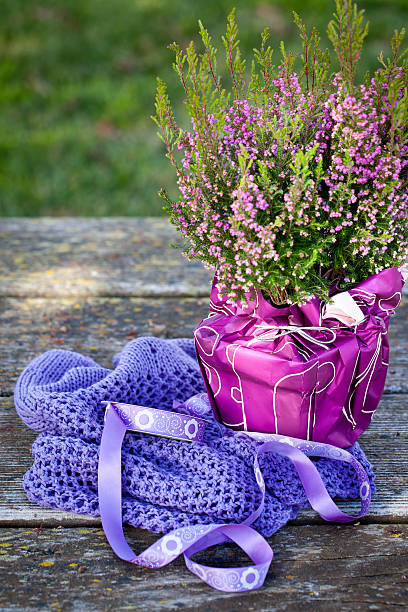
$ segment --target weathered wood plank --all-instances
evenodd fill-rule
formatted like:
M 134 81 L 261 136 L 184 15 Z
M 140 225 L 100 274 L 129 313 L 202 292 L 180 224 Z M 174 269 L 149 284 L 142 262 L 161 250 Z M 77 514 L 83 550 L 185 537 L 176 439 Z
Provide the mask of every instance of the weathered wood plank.
M 361 438 L 361 443 L 374 467 L 376 476 L 377 495 L 373 501 L 369 514 L 361 521 L 366 522 L 408 522 L 408 490 L 406 486 L 408 479 L 408 396 L 390 395 L 384 397 L 371 425 Z M 53 525 L 57 523 L 75 525 L 84 523 L 92 524 L 96 521 L 92 518 L 66 513 L 60 513 L 48 508 L 42 508 L 27 501 L 22 484 L 22 478 L 25 471 L 29 469 L 32 462 L 30 447 L 35 438 L 36 434 L 19 421 L 14 409 L 12 397 L 0 399 L 0 432 L 2 436 L 2 444 L 0 448 L 0 525 L 15 525 L 36 524 Z M 313 511 L 302 511 L 296 520 L 299 524 L 318 522 L 322 522 L 319 516 Z M 360 505 L 356 502 L 341 502 L 341 507 L 353 514 L 358 514 Z
M 106 367 L 112 367 L 112 355 L 123 348 L 128 341 L 139 336 L 153 335 L 163 337 L 192 337 L 192 332 L 197 323 L 208 314 L 208 300 L 204 298 L 79 298 L 73 297 L 56 299 L 34 298 L 15 299 L 11 298 L 0 298 L 0 395 L 8 395 L 12 392 L 18 375 L 33 357 L 50 348 L 60 348 L 77 351 L 91 356 Z M 390 366 L 386 386 L 386 392 L 408 392 L 408 327 L 406 323 L 408 312 L 408 303 L 398 309 L 396 316 L 392 318 L 390 328 Z
M 32 358 L 44 351 L 53 348 L 60 348 L 77 351 L 91 356 L 107 367 L 112 367 L 112 358 L 115 353 L 121 350 L 128 341 L 140 336 L 181 337 L 192 337 L 192 330 L 199 321 L 208 314 L 207 299 L 177 298 L 159 298 L 155 299 L 139 298 L 106 298 L 24 299 L 2 298 L 0 302 L 0 394 L 7 395 L 11 393 L 19 374 Z
M 18 297 L 51 296 L 120 296 L 178 295 L 207 296 L 212 276 L 199 261 L 189 262 L 176 250 L 170 247 L 170 243 L 180 243 L 182 238 L 166 218 L 43 218 L 37 219 L 17 218 L 2 219 L 0 229 L 0 294 Z
M 212 275 L 198 262 L 188 262 L 179 251 L 170 247 L 169 243 L 180 243 L 180 236 L 166 218 L 105 218 L 101 219 L 53 218 L 35 219 L 2 219 L 0 230 L 0 294 L 19 297 L 50 296 L 109 296 L 132 295 L 136 296 L 163 295 L 189 295 L 193 296 L 208 295 Z
M 132 609 L 167 610 L 171 609 L 220 611 L 233 610 L 357 610 L 388 610 L 395 607 L 406 608 L 408 588 L 408 529 L 406 525 L 346 525 L 341 526 L 323 525 L 311 527 L 295 526 L 283 528 L 269 540 L 276 554 L 263 587 L 254 593 L 227 594 L 211 589 L 186 569 L 181 559 L 160 570 L 145 569 L 119 560 L 110 549 L 101 528 L 63 529 L 3 529 L 0 538 L 0 572 L 3 578 L 0 585 L 0 608 L 10 610 L 127 610 Z M 201 552 L 195 558 L 203 563 L 222 566 L 247 564 L 246 557 L 231 544 Z M 156 536 L 134 529 L 128 531 L 129 540 L 136 551 L 142 550 L 155 540 Z
M 31 450 L 31 445 L 35 440 L 37 433 L 27 428 L 20 420 L 15 411 L 12 398 L 1 398 L 0 403 L 0 434 L 1 438 L 0 453 L 0 509 L 0 525 L 57 525 L 100 524 L 100 520 L 89 516 L 60 511 L 50 508 L 45 508 L 29 502 L 26 497 L 23 487 L 23 475 L 29 468 L 32 463 Z

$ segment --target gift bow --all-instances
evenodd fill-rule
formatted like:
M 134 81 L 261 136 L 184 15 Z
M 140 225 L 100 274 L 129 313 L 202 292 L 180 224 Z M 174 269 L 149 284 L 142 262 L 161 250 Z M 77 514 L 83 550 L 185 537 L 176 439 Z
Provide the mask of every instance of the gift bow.
M 322 319 L 335 318 L 349 327 L 360 324 L 365 318 L 364 314 L 355 301 L 349 292 L 343 292 L 332 296 L 330 303 L 326 303 Z

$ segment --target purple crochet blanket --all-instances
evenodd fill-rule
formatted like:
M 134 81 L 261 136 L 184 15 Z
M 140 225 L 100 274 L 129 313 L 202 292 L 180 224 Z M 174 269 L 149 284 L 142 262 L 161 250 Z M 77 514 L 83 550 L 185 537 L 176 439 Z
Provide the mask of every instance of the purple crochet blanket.
M 100 402 L 108 400 L 172 410 L 174 400 L 182 401 L 205 390 L 196 358 L 193 339 L 183 338 L 166 340 L 153 337 L 142 337 L 128 343 L 120 354 L 113 356 L 113 370 L 102 367 L 89 357 L 65 350 L 50 350 L 32 360 L 19 377 L 15 390 L 15 403 L 18 414 L 27 425 L 40 433 L 32 448 L 34 463 L 24 477 L 24 487 L 29 500 L 41 505 L 98 517 L 97 473 L 98 451 L 103 425 L 105 408 Z M 223 428 L 213 420 L 208 426 L 204 443 L 187 443 L 140 433 L 127 433 L 122 454 L 123 519 L 126 523 L 160 533 L 191 524 L 242 521 L 259 505 L 260 493 L 253 472 L 253 459 L 257 441 L 223 434 Z M 296 471 L 288 458 L 269 453 L 260 459 L 267 488 L 264 511 L 253 526 L 265 536 L 269 536 L 296 516 L 299 509 L 309 505 Z M 343 498 L 358 498 L 357 479 L 351 465 L 328 459 L 315 459 L 315 463 L 331 496 Z M 374 491 L 372 466 L 356 442 L 349 450 L 365 468 Z

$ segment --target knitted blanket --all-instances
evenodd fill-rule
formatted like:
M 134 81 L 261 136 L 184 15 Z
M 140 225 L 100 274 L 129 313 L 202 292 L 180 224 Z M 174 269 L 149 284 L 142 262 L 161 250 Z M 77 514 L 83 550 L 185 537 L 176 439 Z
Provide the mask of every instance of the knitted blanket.
M 103 427 L 105 406 L 101 402 L 108 400 L 171 410 L 183 410 L 182 401 L 205 390 L 196 358 L 193 339 L 183 338 L 166 340 L 153 337 L 142 337 L 127 343 L 122 352 L 113 356 L 113 370 L 102 367 L 91 358 L 72 351 L 50 350 L 32 360 L 19 377 L 15 390 L 15 403 L 18 414 L 29 427 L 40 432 L 32 448 L 34 462 L 24 477 L 24 487 L 29 500 L 38 504 L 76 513 L 98 516 L 97 470 L 99 445 Z M 259 504 L 260 492 L 253 473 L 253 459 L 258 442 L 242 436 L 231 436 L 209 413 L 205 418 L 209 420 L 204 443 L 179 441 L 131 431 L 126 435 L 122 452 L 123 519 L 126 523 L 160 533 L 188 525 L 243 521 Z M 309 505 L 297 473 L 289 459 L 276 454 L 269 454 L 259 458 L 267 489 L 264 510 L 253 526 L 265 536 L 269 536 L 297 515 L 299 509 Z M 331 497 L 359 498 L 356 473 L 349 464 L 329 459 L 313 459 Z M 373 468 L 356 442 L 349 450 L 366 470 L 374 493 Z

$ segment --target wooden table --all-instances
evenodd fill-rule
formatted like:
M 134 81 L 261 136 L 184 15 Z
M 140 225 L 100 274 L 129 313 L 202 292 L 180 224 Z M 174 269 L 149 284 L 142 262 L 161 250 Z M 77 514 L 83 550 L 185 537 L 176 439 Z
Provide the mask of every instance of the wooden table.
M 199 263 L 188 262 L 167 244 L 178 238 L 166 219 L 0 219 L 2 266 L 0 285 L 1 298 L 0 425 L 1 436 L 0 537 L 0 608 L 10 610 L 127 610 L 131 609 L 240 610 L 377 610 L 408 607 L 408 352 L 407 299 L 392 321 L 390 331 L 391 361 L 385 393 L 370 429 L 361 438 L 362 445 L 375 467 L 377 491 L 369 515 L 357 523 L 341 526 L 325 524 L 311 511 L 303 511 L 296 520 L 269 539 L 276 554 L 264 587 L 254 593 L 234 595 L 212 590 L 190 573 L 181 559 L 161 570 L 144 569 L 118 560 L 106 542 L 99 520 L 40 507 L 26 500 L 21 478 L 31 464 L 30 447 L 36 436 L 16 416 L 12 395 L 17 376 L 34 356 L 55 346 L 86 353 L 110 368 L 112 355 L 128 341 L 143 334 L 170 337 L 191 336 L 193 327 L 206 313 L 211 278 Z M 203 553 L 201 560 L 230 564 L 243 560 L 235 548 L 225 545 L 220 551 Z M 146 532 L 129 528 L 127 532 L 135 550 L 142 550 L 157 537 Z M 354 501 L 345 506 L 356 513 L 358 506 Z

